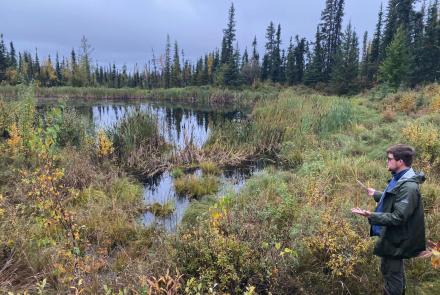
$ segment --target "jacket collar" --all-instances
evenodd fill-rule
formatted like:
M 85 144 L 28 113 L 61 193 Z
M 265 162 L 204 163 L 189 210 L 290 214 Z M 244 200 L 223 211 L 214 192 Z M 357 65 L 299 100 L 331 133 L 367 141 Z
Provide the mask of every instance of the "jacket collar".
M 416 174 L 415 171 L 411 168 L 402 176 L 401 177 L 396 184 L 396 186 L 388 193 L 390 193 L 394 194 L 397 189 L 405 182 L 406 182 L 413 177 L 417 175 Z

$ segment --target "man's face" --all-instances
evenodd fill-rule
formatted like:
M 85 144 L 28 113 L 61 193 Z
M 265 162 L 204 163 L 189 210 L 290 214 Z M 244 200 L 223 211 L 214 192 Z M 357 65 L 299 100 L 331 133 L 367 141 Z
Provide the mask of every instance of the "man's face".
M 401 167 L 403 161 L 401 160 L 397 160 L 395 159 L 393 154 L 389 153 L 387 155 L 387 167 L 389 171 L 394 172 L 398 171 Z

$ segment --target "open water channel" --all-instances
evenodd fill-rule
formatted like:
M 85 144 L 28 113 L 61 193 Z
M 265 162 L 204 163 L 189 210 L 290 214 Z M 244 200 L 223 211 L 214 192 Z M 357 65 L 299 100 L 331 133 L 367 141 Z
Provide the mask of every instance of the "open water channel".
M 197 147 L 201 147 L 209 139 L 212 124 L 220 124 L 225 121 L 241 121 L 247 116 L 247 111 L 232 109 L 215 109 L 211 107 L 192 105 L 173 105 L 165 102 L 145 101 L 107 101 L 88 101 L 83 103 L 76 101 L 74 106 L 80 114 L 94 124 L 94 128 L 99 129 L 111 128 L 123 117 L 133 111 L 139 111 L 148 113 L 154 116 L 157 120 L 160 132 L 167 142 L 174 145 L 175 149 L 182 149 L 185 145 L 185 137 L 191 137 L 193 142 Z M 155 225 L 164 227 L 167 231 L 174 231 L 183 218 L 184 214 L 190 203 L 188 198 L 177 195 L 174 189 L 173 178 L 169 170 L 144 182 L 144 199 L 147 205 L 155 203 L 164 204 L 171 201 L 175 206 L 175 211 L 169 216 L 165 218 L 156 217 L 150 212 L 143 215 L 142 222 L 147 226 Z M 219 197 L 229 191 L 238 191 L 249 177 L 261 169 L 261 165 L 251 164 L 243 167 L 234 167 L 223 170 L 220 177 L 221 185 L 218 193 Z M 202 173 L 197 170 L 192 173 Z

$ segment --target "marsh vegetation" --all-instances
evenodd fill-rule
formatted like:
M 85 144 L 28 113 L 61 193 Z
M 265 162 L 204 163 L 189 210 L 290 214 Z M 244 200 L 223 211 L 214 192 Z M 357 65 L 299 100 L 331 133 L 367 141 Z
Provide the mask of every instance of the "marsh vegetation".
M 373 240 L 369 238 L 368 224 L 349 213 L 353 205 L 373 209 L 374 203 L 356 185 L 356 178 L 379 190 L 389 177 L 384 165 L 384 148 L 391 143 L 402 142 L 414 145 L 419 153 L 414 168 L 426 172 L 428 180 L 422 187 L 426 211 L 427 239 L 440 241 L 440 182 L 440 140 L 439 85 L 433 84 L 419 90 L 387 93 L 375 90 L 351 98 L 323 96 L 313 91 L 298 91 L 294 87 L 277 91 L 273 98 L 259 100 L 249 115 L 229 120 L 213 120 L 207 125 L 209 129 L 207 141 L 198 146 L 187 140 L 183 146 L 173 146 L 166 138 L 154 117 L 141 108 L 123 113 L 112 129 L 90 128 L 82 116 L 81 109 L 53 105 L 40 112 L 31 88 L 20 94 L 17 100 L 0 100 L 0 251 L 0 288 L 1 292 L 60 294 L 71 292 L 117 294 L 225 294 L 315 294 L 325 292 L 329 294 L 375 294 L 380 281 L 377 259 L 372 258 Z M 439 287 L 438 255 L 430 258 L 407 261 L 408 294 L 434 294 Z M 251 177 L 240 189 L 224 189 L 224 179 L 232 165 L 241 165 L 258 160 L 265 160 L 265 168 Z M 171 231 L 159 224 L 142 222 L 146 210 L 160 218 L 180 213 L 179 221 Z M 178 196 L 157 201 L 149 187 L 156 187 L 157 191 L 175 191 Z M 166 186 L 154 185 L 152 174 L 162 175 Z

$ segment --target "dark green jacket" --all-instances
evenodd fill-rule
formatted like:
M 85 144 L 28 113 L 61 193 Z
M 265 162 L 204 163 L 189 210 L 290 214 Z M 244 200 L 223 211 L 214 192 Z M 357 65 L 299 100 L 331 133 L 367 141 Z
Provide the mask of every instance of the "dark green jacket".
M 380 236 L 374 248 L 374 254 L 383 257 L 391 257 L 399 259 L 415 257 L 422 251 L 426 249 L 423 203 L 422 201 L 419 189 L 419 185 L 424 182 L 425 178 L 423 173 L 417 173 L 417 175 L 411 167 L 399 180 L 396 185 L 390 192 L 386 192 L 383 203 L 383 213 L 374 212 L 368 219 L 371 225 L 379 225 L 383 226 Z M 377 203 L 380 200 L 382 193 L 377 192 L 373 195 Z

